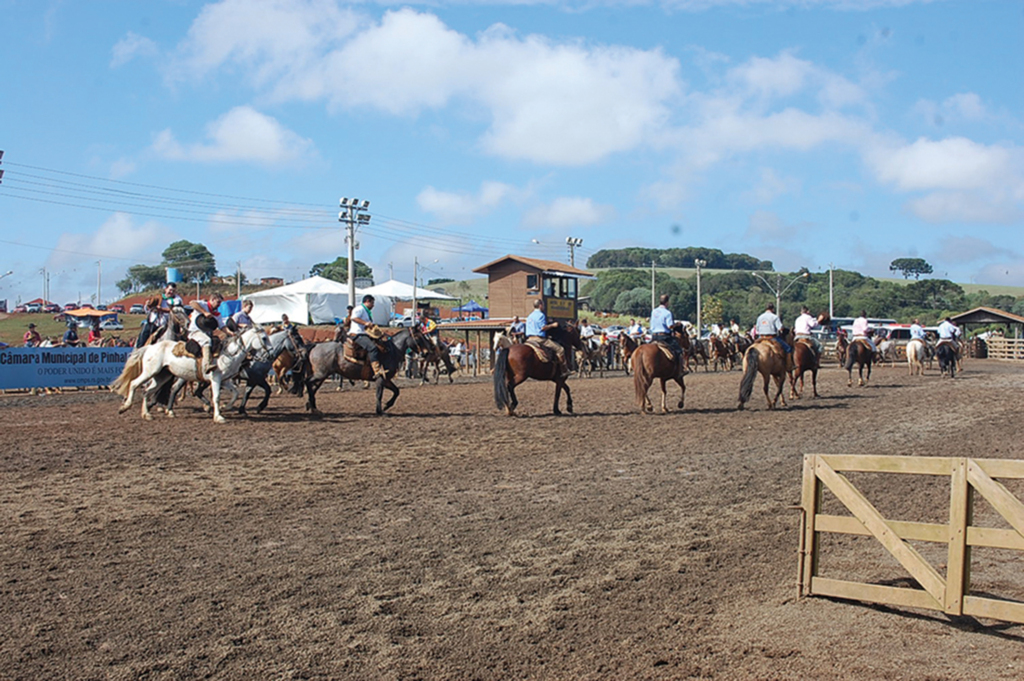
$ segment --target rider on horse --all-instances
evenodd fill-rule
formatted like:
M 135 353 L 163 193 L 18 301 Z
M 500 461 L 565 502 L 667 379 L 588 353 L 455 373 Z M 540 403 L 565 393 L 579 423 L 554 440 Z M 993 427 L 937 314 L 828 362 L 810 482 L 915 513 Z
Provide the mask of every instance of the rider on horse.
M 520 319 L 518 315 L 515 315 L 512 322 L 508 328 L 507 333 L 513 343 L 521 343 L 525 341 L 526 324 Z
M 939 338 L 938 345 L 949 344 L 953 347 L 954 352 L 959 352 L 959 342 L 961 331 L 952 321 L 948 315 L 939 325 L 937 330 Z
M 213 332 L 217 329 L 224 328 L 225 323 L 220 314 L 218 309 L 223 299 L 222 295 L 215 291 L 210 296 L 208 301 L 195 300 L 191 302 L 193 313 L 190 321 L 188 338 L 198 343 L 202 350 L 203 373 L 210 376 L 214 368 L 211 345 L 212 347 Z
M 595 334 L 595 330 L 589 323 L 588 319 L 585 318 L 581 320 L 579 329 L 580 337 L 588 352 L 592 351 L 596 348 Z
M 792 353 L 792 347 L 783 339 L 782 334 L 783 326 L 781 320 L 775 313 L 775 307 L 773 303 L 768 303 L 765 311 L 757 318 L 755 327 L 758 339 L 774 339 L 785 354 L 787 358 L 787 366 L 792 367 L 793 360 Z
M 866 311 L 862 310 L 859 317 L 854 320 L 851 331 L 853 342 L 859 339 L 865 341 L 870 347 L 873 355 L 877 350 L 874 341 L 871 337 L 872 328 L 870 326 L 866 316 Z
M 794 323 L 794 329 L 795 339 L 807 339 L 810 343 L 816 355 L 820 359 L 822 348 L 820 341 L 811 334 L 811 330 L 819 326 L 818 320 L 810 315 L 809 309 L 806 305 L 801 307 L 801 315 L 797 317 Z
M 374 305 L 375 299 L 372 295 L 366 294 L 363 298 L 360 306 L 354 309 L 351 315 L 351 325 L 349 329 L 349 336 L 354 343 L 365 350 L 375 377 L 385 376 L 386 372 L 380 362 L 379 350 L 374 340 L 368 333 L 371 328 L 375 328 L 373 324 L 371 311 Z
M 555 353 L 560 369 L 563 378 L 569 376 L 570 372 L 565 355 L 565 350 L 562 345 L 547 337 L 547 331 L 558 327 L 558 321 L 548 323 L 544 308 L 544 302 L 539 299 L 534 301 L 534 309 L 526 319 L 525 330 L 528 342 L 549 349 Z
M 678 374 L 680 377 L 685 376 L 688 372 L 685 367 L 685 363 L 683 351 L 672 331 L 672 327 L 675 325 L 672 314 L 668 307 L 670 296 L 666 294 L 662 294 L 659 299 L 659 306 L 653 309 L 650 316 L 650 328 L 652 336 L 652 341 L 666 345 L 672 352 L 676 361 Z

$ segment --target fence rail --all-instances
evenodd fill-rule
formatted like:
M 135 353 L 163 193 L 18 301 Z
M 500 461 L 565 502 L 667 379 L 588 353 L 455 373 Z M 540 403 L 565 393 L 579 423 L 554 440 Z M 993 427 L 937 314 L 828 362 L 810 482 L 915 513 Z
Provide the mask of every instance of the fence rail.
M 1024 361 L 1024 339 L 1012 339 L 995 337 L 991 337 L 986 340 L 987 350 L 987 358 L 994 359 Z
M 971 548 L 977 546 L 1024 551 L 1024 505 L 998 479 L 1024 479 L 1024 461 L 943 457 L 844 456 L 806 455 L 804 459 L 802 505 L 803 518 L 799 562 L 799 587 L 801 596 L 819 595 L 943 611 L 948 614 L 979 616 L 1024 624 L 1024 602 L 971 594 Z M 867 472 L 950 477 L 949 524 L 887 520 L 842 472 Z M 820 533 L 850 534 L 875 537 L 921 587 L 916 589 L 855 582 L 820 576 Z M 944 544 L 948 545 L 945 577 L 923 557 L 907 540 Z M 1011 529 L 977 526 L 974 522 L 975 495 L 980 495 L 1006 522 Z M 852 515 L 828 515 L 821 513 L 824 490 L 828 489 Z

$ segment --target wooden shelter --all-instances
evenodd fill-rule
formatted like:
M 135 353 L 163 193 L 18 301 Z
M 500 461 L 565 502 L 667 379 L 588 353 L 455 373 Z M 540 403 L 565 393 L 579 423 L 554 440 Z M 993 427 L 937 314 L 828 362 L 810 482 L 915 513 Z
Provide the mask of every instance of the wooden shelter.
M 548 318 L 554 320 L 568 320 L 577 318 L 578 278 L 593 278 L 593 273 L 555 261 L 530 258 L 510 254 L 477 268 L 472 271 L 488 275 L 488 305 L 491 318 L 510 318 L 517 315 L 524 319 L 533 309 L 534 301 L 539 298 L 543 300 Z
M 1006 325 L 1008 331 L 1012 328 L 1014 337 L 1020 338 L 1024 329 L 1024 317 L 997 309 L 985 307 L 979 307 L 951 317 L 952 321 L 968 330 L 973 326 L 988 326 L 994 324 L 1001 324 Z

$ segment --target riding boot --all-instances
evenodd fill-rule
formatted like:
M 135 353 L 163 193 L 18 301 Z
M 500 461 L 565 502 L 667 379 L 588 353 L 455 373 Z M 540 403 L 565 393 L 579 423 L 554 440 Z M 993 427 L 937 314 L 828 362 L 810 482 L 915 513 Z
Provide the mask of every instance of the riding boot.
M 371 361 L 371 367 L 374 373 L 374 378 L 385 376 L 386 372 L 379 361 Z
M 203 374 L 207 376 L 211 375 L 214 367 L 211 347 L 207 345 L 208 346 L 202 346 L 202 354 Z

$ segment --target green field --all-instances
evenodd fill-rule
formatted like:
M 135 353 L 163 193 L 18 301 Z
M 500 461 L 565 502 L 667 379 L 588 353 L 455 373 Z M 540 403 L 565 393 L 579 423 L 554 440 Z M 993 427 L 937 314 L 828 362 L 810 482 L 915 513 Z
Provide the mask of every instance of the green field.
M 38 331 L 44 339 L 48 337 L 53 338 L 54 342 L 59 342 L 66 329 L 66 324 L 62 321 L 55 321 L 52 314 L 38 313 L 34 314 L 21 313 L 17 314 L 0 315 L 0 341 L 14 347 L 21 347 L 24 333 L 28 330 L 28 323 L 35 323 Z M 103 331 L 104 337 L 120 337 L 126 339 L 133 338 L 137 335 L 141 322 L 145 319 L 144 315 L 119 314 L 118 318 L 125 328 L 121 331 Z M 84 341 L 88 336 L 88 328 L 79 326 L 79 338 Z

